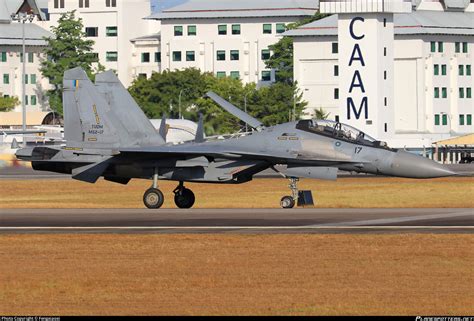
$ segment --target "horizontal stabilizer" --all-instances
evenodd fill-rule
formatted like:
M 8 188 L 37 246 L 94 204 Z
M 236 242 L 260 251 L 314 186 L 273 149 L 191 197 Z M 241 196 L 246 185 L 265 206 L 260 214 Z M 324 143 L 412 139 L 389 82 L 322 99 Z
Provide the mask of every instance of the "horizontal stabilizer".
M 262 129 L 264 127 L 262 123 L 248 114 L 243 111 L 224 99 L 213 92 L 211 91 L 205 95 L 211 99 L 217 104 L 233 115 L 249 125 L 250 126 L 258 130 Z
M 103 174 L 107 169 L 109 165 L 110 158 L 106 160 L 98 163 L 95 163 L 80 167 L 72 170 L 72 178 L 77 180 L 86 182 L 91 183 L 95 183 Z

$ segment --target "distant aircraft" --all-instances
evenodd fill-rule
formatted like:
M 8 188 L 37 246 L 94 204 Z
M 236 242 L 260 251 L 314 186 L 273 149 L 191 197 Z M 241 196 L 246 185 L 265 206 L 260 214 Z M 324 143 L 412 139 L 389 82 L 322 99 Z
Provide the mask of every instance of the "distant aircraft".
M 280 163 L 288 166 L 282 175 L 290 180 L 291 196 L 284 196 L 279 204 L 284 208 L 293 208 L 299 198 L 297 183 L 299 178 L 309 178 L 335 180 L 339 170 L 412 178 L 434 178 L 455 175 L 450 170 L 431 160 L 400 150 L 391 149 L 383 142 L 375 140 L 357 129 L 338 122 L 315 120 L 302 120 L 268 127 L 215 94 L 207 93 L 209 97 L 252 127 L 254 131 L 248 134 L 222 140 L 208 141 L 204 138 L 203 123 L 201 116 L 194 141 L 177 145 L 166 143 L 166 131 L 162 129 L 158 133 L 114 74 L 110 71 L 97 75 L 94 85 L 81 68 L 65 71 L 63 100 L 64 106 L 66 147 L 38 147 L 21 149 L 16 154 L 19 159 L 32 162 L 33 169 L 72 174 L 72 178 L 93 184 L 101 177 L 113 182 L 127 184 L 132 178 L 153 179 L 152 187 L 145 192 L 143 199 L 145 206 L 152 209 L 161 208 L 165 199 L 158 187 L 159 180 L 170 180 L 180 182 L 174 191 L 174 201 L 178 208 L 191 208 L 195 202 L 195 194 L 184 186 L 185 182 L 228 184 L 239 184 L 251 181 L 254 175 L 269 168 L 279 171 L 274 167 Z M 234 201 L 238 204 L 238 194 Z

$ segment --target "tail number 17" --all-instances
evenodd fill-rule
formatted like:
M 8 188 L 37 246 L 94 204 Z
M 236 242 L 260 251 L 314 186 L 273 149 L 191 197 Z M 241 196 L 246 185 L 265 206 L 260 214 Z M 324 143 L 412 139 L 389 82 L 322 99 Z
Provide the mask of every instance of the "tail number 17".
M 355 154 L 360 154 L 360 152 L 361 152 L 363 148 L 361 147 L 355 147 Z

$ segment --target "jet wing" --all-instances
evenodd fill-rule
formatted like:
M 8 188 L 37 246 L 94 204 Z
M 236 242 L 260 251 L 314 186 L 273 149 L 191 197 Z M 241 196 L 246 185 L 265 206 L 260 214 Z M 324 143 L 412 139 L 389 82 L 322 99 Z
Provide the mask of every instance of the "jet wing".
M 140 155 L 144 156 L 147 155 L 153 157 L 173 157 L 204 156 L 216 158 L 232 159 L 243 158 L 259 160 L 280 160 L 295 159 L 297 155 L 289 153 L 270 153 L 245 150 L 224 146 L 220 146 L 204 144 L 200 144 L 190 145 L 186 144 L 184 145 L 147 147 L 143 148 L 132 148 L 120 149 L 119 151 L 121 155 Z
M 249 125 L 250 126 L 258 130 L 264 127 L 262 123 L 248 114 L 243 111 L 224 99 L 211 91 L 206 94 L 207 98 L 208 97 L 220 106 L 233 115 Z

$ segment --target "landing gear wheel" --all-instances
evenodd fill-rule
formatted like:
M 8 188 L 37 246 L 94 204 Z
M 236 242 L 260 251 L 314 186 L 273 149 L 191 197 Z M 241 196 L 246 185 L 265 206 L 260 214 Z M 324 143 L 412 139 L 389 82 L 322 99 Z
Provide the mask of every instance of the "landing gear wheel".
M 285 209 L 290 209 L 294 208 L 295 204 L 295 200 L 290 196 L 285 196 L 281 199 L 280 203 L 281 207 Z
M 164 202 L 164 196 L 162 192 L 158 189 L 154 188 L 149 188 L 145 193 L 143 197 L 143 200 L 146 207 L 150 209 L 160 209 Z
M 189 189 L 185 188 L 184 188 L 177 190 L 175 193 L 175 203 L 178 208 L 184 209 L 188 209 L 192 207 L 194 205 L 195 201 L 195 196 L 193 192 Z

